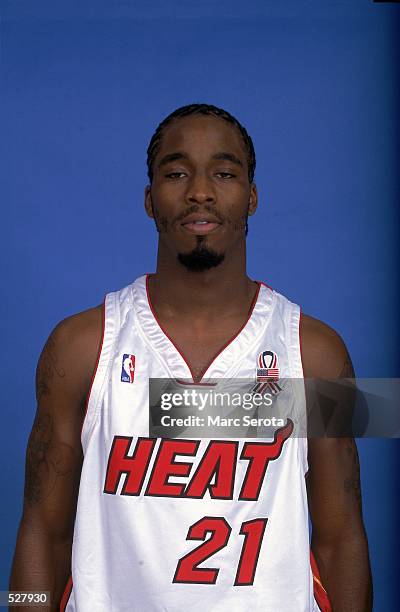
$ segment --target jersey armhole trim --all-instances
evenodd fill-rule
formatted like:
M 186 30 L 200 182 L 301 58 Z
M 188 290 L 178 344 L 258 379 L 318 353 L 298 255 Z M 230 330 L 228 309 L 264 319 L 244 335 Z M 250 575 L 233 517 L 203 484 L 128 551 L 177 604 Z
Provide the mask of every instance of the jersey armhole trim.
M 102 397 L 102 393 L 112 351 L 116 326 L 115 315 L 116 317 L 115 298 L 115 293 L 110 293 L 105 296 L 102 308 L 102 335 L 99 347 L 96 364 L 93 373 L 90 388 L 86 400 L 86 409 L 81 431 L 81 440 L 83 451 L 85 452 L 89 437 L 95 423 L 99 404 Z
M 302 352 L 300 328 L 302 315 L 300 306 L 294 304 L 294 308 L 291 309 L 289 326 L 290 332 L 290 338 L 289 345 L 291 349 L 290 370 L 292 378 L 304 378 L 304 373 L 302 363 Z
M 300 331 L 302 316 L 301 306 L 294 304 L 290 310 L 289 331 L 289 343 L 290 351 L 289 360 L 291 377 L 295 379 L 292 386 L 296 397 L 296 403 L 299 407 L 303 405 L 304 415 L 301 410 L 297 414 L 306 433 L 307 423 L 307 409 L 303 367 L 302 360 L 301 329 Z M 308 441 L 306 436 L 299 438 L 299 445 L 304 474 L 308 472 Z
M 85 402 L 85 413 L 81 429 L 81 437 L 87 419 L 88 413 L 88 408 L 90 399 L 92 392 L 93 386 L 97 371 L 104 342 L 105 326 L 105 297 L 102 304 L 101 312 L 102 314 L 102 328 L 101 337 L 98 350 L 95 366 L 92 375 L 91 380 Z

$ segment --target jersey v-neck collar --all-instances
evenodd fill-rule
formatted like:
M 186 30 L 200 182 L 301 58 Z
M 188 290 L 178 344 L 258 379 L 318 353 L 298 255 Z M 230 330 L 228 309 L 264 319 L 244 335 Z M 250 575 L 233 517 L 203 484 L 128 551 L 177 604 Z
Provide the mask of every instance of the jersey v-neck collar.
M 218 352 L 202 374 L 199 382 L 215 378 L 229 377 L 231 371 L 239 359 L 242 359 L 255 342 L 266 326 L 272 310 L 274 291 L 259 281 L 259 286 L 247 319 L 242 326 L 236 333 Z M 147 341 L 166 365 L 171 377 L 178 379 L 194 380 L 193 373 L 184 355 L 169 336 L 158 320 L 151 303 L 148 288 L 149 273 L 138 278 L 132 285 L 133 303 L 139 324 Z

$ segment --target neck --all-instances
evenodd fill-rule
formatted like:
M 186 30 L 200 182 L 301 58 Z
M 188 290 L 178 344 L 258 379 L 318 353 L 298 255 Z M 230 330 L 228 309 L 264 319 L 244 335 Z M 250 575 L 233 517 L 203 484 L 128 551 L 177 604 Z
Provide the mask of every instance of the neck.
M 256 284 L 246 275 L 246 260 L 245 241 L 242 246 L 236 254 L 232 254 L 217 266 L 203 272 L 193 272 L 186 269 L 176 258 L 172 260 L 159 246 L 156 273 L 150 277 L 149 282 L 150 297 L 155 310 L 168 316 L 213 317 L 235 315 L 248 310 L 256 291 Z

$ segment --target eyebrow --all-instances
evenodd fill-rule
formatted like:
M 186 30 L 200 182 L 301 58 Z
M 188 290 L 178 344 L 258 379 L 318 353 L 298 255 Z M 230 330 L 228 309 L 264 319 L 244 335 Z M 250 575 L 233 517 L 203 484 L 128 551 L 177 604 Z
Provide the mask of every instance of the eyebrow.
M 158 168 L 171 162 L 178 160 L 184 159 L 188 159 L 188 156 L 183 153 L 179 152 L 175 152 L 166 155 L 160 160 L 158 164 Z
M 240 166 L 243 167 L 243 164 L 239 158 L 232 154 L 227 152 L 221 152 L 213 156 L 213 159 L 218 160 L 223 160 L 230 161 L 235 164 Z
M 174 161 L 185 159 L 189 159 L 187 155 L 181 152 L 176 152 L 165 155 L 158 163 L 158 168 L 168 164 Z M 239 166 L 243 167 L 243 164 L 240 159 L 231 153 L 225 152 L 221 152 L 212 156 L 212 159 L 217 160 L 224 160 L 229 161 Z

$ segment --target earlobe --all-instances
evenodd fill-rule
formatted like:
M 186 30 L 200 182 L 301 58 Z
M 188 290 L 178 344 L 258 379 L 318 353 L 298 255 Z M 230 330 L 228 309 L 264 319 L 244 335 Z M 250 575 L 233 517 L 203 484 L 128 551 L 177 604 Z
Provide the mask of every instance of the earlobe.
M 255 184 L 252 184 L 251 192 L 250 194 L 248 212 L 249 216 L 253 215 L 256 211 L 257 209 L 258 201 L 257 192 Z
M 256 211 L 257 207 L 257 204 L 253 204 L 255 203 L 251 200 L 249 201 L 249 205 L 248 212 L 249 216 L 253 215 Z

